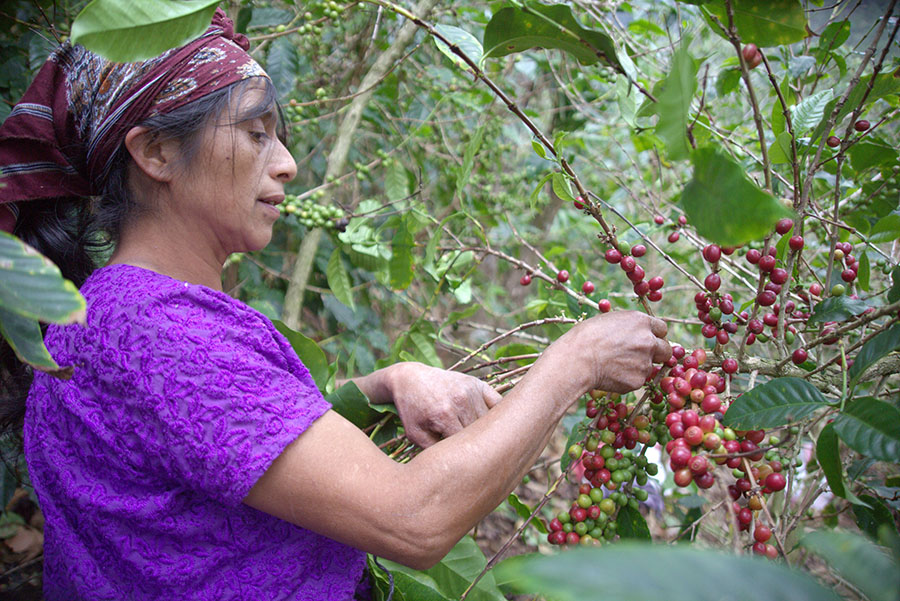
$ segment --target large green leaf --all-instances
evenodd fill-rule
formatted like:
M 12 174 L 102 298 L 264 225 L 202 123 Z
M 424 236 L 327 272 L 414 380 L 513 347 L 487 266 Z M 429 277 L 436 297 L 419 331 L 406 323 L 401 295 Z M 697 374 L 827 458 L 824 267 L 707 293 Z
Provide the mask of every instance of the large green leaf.
M 621 538 L 626 539 L 634 539 L 650 541 L 651 535 L 646 521 L 640 511 L 626 505 L 621 507 L 617 515 L 616 520 L 618 527 L 617 531 Z
M 601 60 L 615 67 L 622 68 L 615 51 L 615 45 L 611 38 L 603 32 L 583 27 L 575 18 L 569 6 L 563 4 L 543 5 L 536 2 L 527 2 L 521 5 L 505 7 L 493 15 L 485 30 L 484 37 L 485 58 L 498 57 L 528 50 L 535 47 L 560 49 L 570 54 L 586 65 L 593 64 Z
M 833 494 L 846 499 L 854 503 L 863 503 L 845 484 L 839 450 L 839 441 L 832 423 L 828 423 L 821 431 L 816 443 L 816 458 L 825 475 L 830 488 Z
M 266 72 L 271 78 L 280 99 L 288 98 L 294 93 L 299 69 L 299 57 L 296 46 L 285 37 L 279 37 L 273 41 L 268 51 L 266 63 Z
M 896 463 L 900 462 L 900 412 L 894 405 L 869 397 L 853 400 L 835 419 L 834 424 L 835 430 L 846 444 L 863 455 L 874 459 Z
M 683 546 L 672 547 L 633 542 L 623 542 L 603 547 L 583 547 L 550 555 L 523 555 L 504 560 L 495 569 L 498 579 L 511 583 L 518 592 L 547 595 L 557 601 L 628 601 L 662 599 L 669 601 L 746 601 L 752 599 L 771 601 L 838 601 L 839 597 L 803 572 L 792 570 L 779 563 L 743 556 L 738 556 Z
M 312 377 L 320 391 L 324 391 L 329 375 L 329 367 L 325 354 L 315 341 L 307 337 L 303 334 L 290 328 L 279 320 L 273 320 L 274 326 L 288 341 Z
M 740 395 L 730 406 L 725 414 L 724 423 L 733 428 L 745 430 L 776 427 L 799 421 L 828 406 L 827 401 L 813 385 L 803 379 L 792 377 L 784 377 L 771 380 Z
M 896 165 L 898 162 L 898 152 L 896 147 L 882 140 L 878 139 L 873 140 L 871 136 L 851 146 L 848 152 L 850 159 L 851 165 L 858 173 L 875 166 L 888 165 Z
M 39 322 L 0 307 L 0 331 L 20 360 L 31 365 L 38 370 L 47 372 L 66 379 L 71 374 L 72 368 L 61 368 L 53 359 L 44 345 Z
M 343 263 L 340 247 L 336 247 L 330 257 L 326 267 L 326 275 L 329 288 L 339 301 L 353 310 L 355 310 L 355 306 L 353 296 L 351 289 L 351 283 L 349 275 Z
M 891 352 L 900 348 L 900 324 L 896 324 L 887 330 L 882 332 L 864 344 L 854 359 L 854 363 L 850 368 L 848 374 L 851 379 L 851 384 L 855 384 L 864 371 L 880 359 Z
M 853 299 L 846 296 L 840 296 L 838 297 L 830 297 L 819 303 L 814 307 L 813 314 L 808 321 L 809 326 L 820 323 L 835 321 L 843 321 L 860 314 L 870 307 L 866 302 L 858 299 Z
M 157 56 L 167 50 L 180 46 L 202 34 L 209 26 L 219 0 L 146 0 L 127 2 L 119 0 L 93 0 L 81 11 L 72 24 L 71 33 L 71 42 L 81 44 L 90 50 L 115 62 L 129 62 L 148 59 Z
M 439 24 L 435 26 L 435 30 L 444 37 L 476 65 L 481 62 L 483 54 L 483 49 L 481 44 L 475 36 L 460 28 L 448 25 Z M 448 46 L 448 45 L 438 38 L 434 38 L 435 43 L 439 50 L 450 59 L 460 68 L 467 71 L 471 71 L 471 67 Z
M 870 233 L 869 240 L 874 243 L 894 241 L 900 237 L 900 211 L 895 211 L 884 217 L 875 223 Z
M 654 107 L 659 117 L 655 130 L 656 134 L 664 141 L 669 160 L 679 160 L 688 158 L 690 151 L 687 135 L 687 128 L 691 101 L 697 86 L 697 71 L 699 67 L 688 51 L 689 39 L 685 38 L 678 50 L 674 54 L 670 70 L 658 95 L 659 102 Z
M 702 147 L 693 151 L 691 157 L 694 167 L 694 176 L 682 192 L 681 203 L 685 210 L 689 221 L 701 236 L 724 246 L 735 246 L 761 238 L 771 232 L 779 219 L 792 216 L 792 212 L 772 196 L 753 184 L 744 174 L 744 168 L 732 159 L 711 147 Z
M 10 312 L 37 321 L 65 324 L 74 322 L 83 323 L 85 319 L 85 301 L 74 285 L 63 278 L 58 268 L 52 262 L 16 237 L 0 231 L 0 306 Z
M 474 579 L 479 575 L 486 565 L 486 558 L 471 537 L 465 536 L 437 565 L 423 572 L 418 572 L 395 562 L 386 561 L 382 562 L 395 576 L 399 573 L 406 574 L 424 574 L 430 578 L 436 588 L 428 594 L 438 593 L 448 599 L 458 599 Z M 505 598 L 496 585 L 492 573 L 488 572 L 473 589 L 465 599 L 475 601 L 505 601 Z M 427 583 L 424 579 L 418 579 L 421 584 Z M 409 596 L 410 601 L 420 598 Z
M 767 0 L 763 2 L 756 0 L 732 0 L 734 23 L 741 38 L 744 43 L 754 43 L 758 46 L 763 47 L 786 45 L 802 40 L 807 36 L 807 21 L 804 9 L 799 0 Z M 716 0 L 703 3 L 703 8 L 716 15 L 723 26 L 728 27 L 728 16 L 724 1 Z M 711 27 L 718 35 L 723 35 L 719 27 Z
M 800 545 L 823 558 L 837 573 L 864 593 L 872 601 L 897 601 L 900 588 L 900 567 L 885 550 L 862 536 L 840 531 L 817 530 L 808 534 L 801 540 Z

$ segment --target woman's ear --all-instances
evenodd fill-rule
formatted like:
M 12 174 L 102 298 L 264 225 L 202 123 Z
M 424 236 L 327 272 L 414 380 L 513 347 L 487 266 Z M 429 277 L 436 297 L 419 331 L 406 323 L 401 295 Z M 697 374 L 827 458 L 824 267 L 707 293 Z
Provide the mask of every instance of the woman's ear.
M 179 151 L 178 143 L 172 139 L 160 139 L 159 135 L 145 127 L 138 126 L 131 129 L 125 135 L 125 145 L 135 164 L 145 175 L 159 182 L 169 182 L 174 175 L 173 167 Z

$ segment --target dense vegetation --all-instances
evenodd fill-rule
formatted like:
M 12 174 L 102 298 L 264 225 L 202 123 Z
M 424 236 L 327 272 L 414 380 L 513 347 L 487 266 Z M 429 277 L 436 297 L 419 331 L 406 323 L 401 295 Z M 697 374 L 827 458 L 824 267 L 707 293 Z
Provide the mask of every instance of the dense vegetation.
M 900 575 L 900 324 L 899 10 L 897 3 L 778 0 L 439 3 L 244 1 L 222 3 L 280 90 L 299 171 L 272 243 L 263 252 L 233 257 L 225 271 L 226 290 L 278 322 L 331 400 L 401 462 L 415 453 L 386 408 L 369 406 L 352 385 L 334 391 L 334 381 L 402 359 L 478 374 L 502 392 L 514 385 L 547 344 L 578 319 L 611 309 L 636 308 L 666 319 L 677 355 L 644 389 L 620 398 L 596 390 L 579 403 L 542 464 L 476 534 L 489 560 L 468 536 L 440 565 L 424 574 L 390 564 L 397 599 L 499 599 L 518 591 L 564 599 L 898 599 Z M 202 29 L 217 2 L 149 2 L 148 20 L 94 3 L 73 23 L 84 3 L 14 0 L 0 9 L 0 119 L 4 118 L 56 42 L 70 35 L 117 60 L 133 60 L 177 43 L 163 18 Z M 4 235 L 0 313 L 4 336 L 38 369 L 61 370 L 41 346 L 38 322 L 78 321 L 84 302 L 47 264 Z M 40 530 L 21 493 L 0 520 L 7 570 L 0 591 L 36 574 L 20 567 L 41 551 L 16 539 Z M 23 463 L 6 440 L 2 502 L 29 488 Z M 503 561 L 512 544 L 535 555 Z M 386 573 L 375 567 L 382 594 L 389 588 Z

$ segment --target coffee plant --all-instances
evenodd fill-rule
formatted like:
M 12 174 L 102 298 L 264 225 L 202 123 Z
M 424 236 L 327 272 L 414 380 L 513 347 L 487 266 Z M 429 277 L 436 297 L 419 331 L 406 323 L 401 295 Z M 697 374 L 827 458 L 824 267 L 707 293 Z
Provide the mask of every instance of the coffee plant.
M 224 274 L 227 291 L 276 320 L 333 404 L 399 462 L 417 454 L 389 407 L 371 405 L 351 383 L 336 389 L 335 380 L 408 359 L 477 375 L 502 392 L 514 386 L 549 343 L 580 319 L 617 309 L 640 309 L 667 321 L 674 354 L 639 390 L 622 396 L 594 389 L 580 401 L 523 485 L 437 566 L 423 573 L 372 558 L 378 599 L 501 599 L 524 592 L 556 599 L 861 599 L 895 601 L 900 597 L 900 244 L 900 9 L 896 1 L 742 0 L 441 3 L 423 0 L 414 6 L 385 0 L 309 2 L 234 0 L 222 3 L 279 89 L 299 171 L 268 249 L 230 259 Z M 0 10 L 0 119 L 6 115 L 58 38 L 70 37 L 119 60 L 131 60 L 173 45 L 171 20 L 201 32 L 218 2 L 182 4 L 156 0 L 147 15 L 120 14 L 116 0 L 76 3 L 15 0 Z M 41 344 L 39 323 L 82 320 L 84 303 L 57 271 L 14 238 L 4 235 L 0 313 L 3 334 L 33 367 L 65 374 L 73 367 L 56 365 Z M 28 485 L 22 461 L 7 451 L 2 500 Z M 12 508 L 0 524 L 6 542 L 27 524 Z M 4 548 L 7 566 L 23 559 Z

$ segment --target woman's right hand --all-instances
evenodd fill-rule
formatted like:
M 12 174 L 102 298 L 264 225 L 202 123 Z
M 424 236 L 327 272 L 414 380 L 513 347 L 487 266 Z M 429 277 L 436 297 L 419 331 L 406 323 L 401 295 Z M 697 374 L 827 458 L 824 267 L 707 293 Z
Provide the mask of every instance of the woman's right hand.
M 671 356 L 672 350 L 666 339 L 667 325 L 661 320 L 637 311 L 617 311 L 593 317 L 576 325 L 548 347 L 534 367 L 558 377 L 563 374 L 568 378 L 575 378 L 581 394 L 592 389 L 599 389 L 611 392 L 625 393 L 636 389 L 643 385 L 652 372 L 654 363 L 663 363 Z

